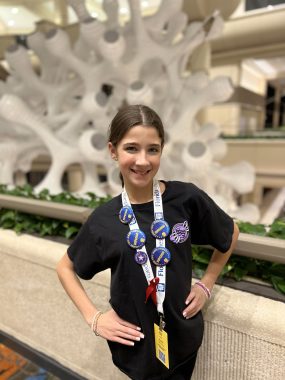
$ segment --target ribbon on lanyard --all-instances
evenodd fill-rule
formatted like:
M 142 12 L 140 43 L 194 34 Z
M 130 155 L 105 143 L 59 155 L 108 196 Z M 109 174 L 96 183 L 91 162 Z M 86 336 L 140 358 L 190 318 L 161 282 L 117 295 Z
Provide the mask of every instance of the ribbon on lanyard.
M 163 303 L 165 298 L 166 282 L 166 265 L 156 265 L 156 278 L 154 275 L 145 245 L 143 245 L 138 249 L 137 247 L 137 252 L 143 252 L 146 256 L 146 262 L 141 265 L 145 275 L 148 285 L 146 292 L 146 302 L 150 296 L 157 307 L 158 313 L 163 314 Z M 158 180 L 153 180 L 153 194 L 154 216 L 154 221 L 152 225 L 156 226 L 158 221 L 164 221 L 162 200 L 159 184 Z M 138 239 L 139 233 L 142 233 L 139 228 L 135 215 L 132 210 L 128 195 L 124 187 L 122 194 L 122 201 L 123 207 L 129 208 L 132 212 L 132 218 L 129 224 L 130 231 L 137 231 L 136 240 Z M 153 226 L 152 232 L 154 236 L 158 236 L 161 238 L 156 238 L 156 248 L 160 248 L 163 255 L 165 249 L 165 239 L 162 237 L 167 234 L 158 235 L 160 230 L 164 228 L 168 223 L 164 222 L 164 225 L 157 228 Z

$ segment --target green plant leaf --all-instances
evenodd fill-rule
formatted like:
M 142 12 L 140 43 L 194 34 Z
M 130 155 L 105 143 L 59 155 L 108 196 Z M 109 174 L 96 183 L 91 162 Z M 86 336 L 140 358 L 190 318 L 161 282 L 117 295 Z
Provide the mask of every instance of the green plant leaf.
M 232 263 L 228 262 L 224 267 L 221 273 L 221 276 L 225 276 L 223 275 L 227 274 L 233 270 L 234 266 Z
M 285 239 L 285 218 L 281 218 L 276 220 L 275 220 L 270 227 L 270 229 L 267 235 L 267 236 L 275 238 Z
M 196 277 L 200 279 L 203 277 L 205 270 L 200 268 L 195 267 L 194 269 L 193 267 L 193 271 Z
M 66 229 L 65 233 L 65 237 L 68 239 L 69 239 L 73 236 L 78 233 L 79 229 L 78 227 L 68 227 L 70 228 Z
M 261 236 L 265 236 L 266 234 L 266 229 L 264 225 L 262 224 L 258 224 L 254 225 L 248 222 L 237 221 L 239 222 L 237 222 L 240 232 L 251 234 L 253 234 Z
M 247 275 L 248 271 L 247 269 L 238 267 L 235 267 L 233 273 L 235 280 L 239 281 L 242 280 L 245 275 Z
M 2 223 L 1 222 L 1 227 L 4 229 L 13 229 L 13 228 L 15 224 L 15 222 L 14 221 L 10 219 L 11 220 L 7 220 Z
M 192 258 L 196 261 L 201 263 L 208 264 L 211 257 L 211 250 L 201 249 L 199 252 L 195 253 L 194 257 Z
M 37 198 L 41 200 L 47 200 L 47 201 L 51 200 L 51 197 L 48 189 L 44 189 L 38 194 Z
M 285 294 L 285 279 L 281 277 L 275 276 L 271 276 L 271 281 L 275 289 L 279 292 Z
M 271 275 L 273 275 L 281 277 L 285 279 L 285 264 L 273 263 L 270 268 L 269 271 Z
M 7 221 L 15 221 L 16 212 L 11 210 L 7 210 L 7 211 L 3 213 L 0 219 L 0 221 L 1 225 Z

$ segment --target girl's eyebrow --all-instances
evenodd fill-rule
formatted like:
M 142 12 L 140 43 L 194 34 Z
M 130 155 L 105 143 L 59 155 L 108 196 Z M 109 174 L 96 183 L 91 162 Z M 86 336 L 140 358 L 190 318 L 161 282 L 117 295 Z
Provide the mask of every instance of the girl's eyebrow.
M 125 142 L 127 143 L 123 144 L 123 146 L 131 145 L 135 145 L 136 146 L 141 145 L 136 142 Z M 148 146 L 153 147 L 158 147 L 162 146 L 160 144 L 152 143 L 153 144 L 149 144 Z

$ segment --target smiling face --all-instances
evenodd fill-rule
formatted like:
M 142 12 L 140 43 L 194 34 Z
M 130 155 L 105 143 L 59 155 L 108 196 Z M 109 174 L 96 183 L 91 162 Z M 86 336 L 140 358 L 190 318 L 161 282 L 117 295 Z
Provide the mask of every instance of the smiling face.
M 147 190 L 152 189 L 152 181 L 158 170 L 160 165 L 160 159 L 162 151 L 161 138 L 159 137 L 157 129 L 151 126 L 146 126 L 138 125 L 131 128 L 115 146 L 111 143 L 109 143 L 109 149 L 112 157 L 117 157 L 119 168 L 124 180 L 127 191 L 133 191 L 145 189 Z

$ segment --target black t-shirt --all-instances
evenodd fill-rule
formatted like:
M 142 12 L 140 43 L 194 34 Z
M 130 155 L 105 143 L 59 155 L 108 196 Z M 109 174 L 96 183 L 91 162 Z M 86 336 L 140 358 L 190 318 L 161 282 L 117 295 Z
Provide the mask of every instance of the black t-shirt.
M 145 303 L 146 279 L 141 266 L 136 263 L 134 259 L 135 250 L 129 247 L 126 241 L 126 236 L 129 231 L 129 226 L 121 223 L 118 216 L 120 210 L 122 206 L 121 196 L 117 196 L 107 203 L 97 208 L 82 227 L 76 238 L 68 249 L 68 255 L 73 262 L 76 273 L 83 279 L 90 279 L 98 272 L 110 268 L 111 272 L 110 304 L 120 317 L 141 327 L 146 338 L 131 347 L 108 341 L 114 363 L 131 378 L 137 380 L 158 380 L 170 373 L 168 369 L 156 359 L 154 341 L 154 322 L 158 324 L 158 314 L 155 306 L 151 300 Z M 165 182 L 166 188 L 162 196 L 164 216 L 170 227 L 170 234 L 165 240 L 165 244 L 171 253 L 171 260 L 166 269 L 166 291 L 165 300 L 163 305 L 164 309 L 166 325 L 165 329 L 168 334 L 170 371 L 189 359 L 201 345 L 203 334 L 203 321 L 201 312 L 187 320 L 183 317 L 182 313 L 186 306 L 185 301 L 190 291 L 192 274 L 192 265 L 191 244 L 211 245 L 222 252 L 226 252 L 231 245 L 233 230 L 233 221 L 226 213 L 221 210 L 207 194 L 192 184 L 175 181 Z M 148 254 L 155 248 L 155 238 L 151 235 L 150 226 L 154 218 L 153 209 L 153 201 L 148 203 L 132 205 L 140 229 L 144 231 L 147 239 L 146 246 Z M 152 263 L 154 275 L 157 268 Z

